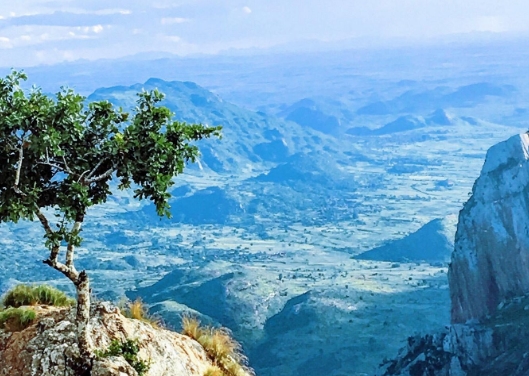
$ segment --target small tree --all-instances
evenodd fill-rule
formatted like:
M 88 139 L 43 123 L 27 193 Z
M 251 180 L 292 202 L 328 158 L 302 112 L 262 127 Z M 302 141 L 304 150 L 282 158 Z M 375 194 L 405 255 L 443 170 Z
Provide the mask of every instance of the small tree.
M 165 97 L 157 90 L 139 93 L 137 105 L 132 116 L 107 101 L 92 102 L 85 106 L 85 98 L 63 87 L 54 99 L 44 95 L 38 87 L 27 92 L 20 88 L 20 82 L 27 79 L 25 73 L 14 71 L 4 79 L 0 79 L 0 222 L 14 222 L 38 219 L 44 228 L 45 245 L 50 255 L 43 262 L 65 275 L 75 285 L 77 293 L 76 323 L 79 348 L 83 359 L 91 359 L 87 326 L 90 313 L 90 296 L 89 279 L 86 271 L 78 271 L 74 264 L 75 248 L 81 244 L 81 227 L 88 209 L 94 205 L 105 203 L 111 193 L 110 181 L 117 178 L 119 190 L 133 189 L 135 198 L 152 200 L 158 215 L 170 217 L 168 201 L 170 197 L 168 190 L 173 184 L 173 177 L 183 172 L 187 162 L 195 162 L 199 149 L 191 142 L 212 136 L 220 137 L 220 127 L 211 127 L 174 121 L 169 109 L 158 104 Z

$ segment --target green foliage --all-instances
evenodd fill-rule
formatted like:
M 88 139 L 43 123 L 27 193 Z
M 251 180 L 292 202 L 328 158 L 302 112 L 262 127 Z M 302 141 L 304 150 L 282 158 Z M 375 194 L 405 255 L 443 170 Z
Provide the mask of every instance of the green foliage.
M 0 329 L 4 329 L 10 331 L 20 331 L 26 328 L 32 324 L 36 317 L 36 313 L 34 310 L 27 308 L 7 308 L 7 309 L 0 311 Z
M 69 297 L 63 292 L 53 287 L 46 285 L 33 286 L 27 285 L 18 285 L 7 292 L 2 301 L 3 306 L 17 308 L 22 306 L 43 304 L 41 305 L 60 306 L 71 306 L 75 304 L 75 300 Z
M 149 370 L 150 366 L 150 362 L 146 362 L 140 359 L 138 359 L 139 347 L 138 341 L 136 340 L 127 339 L 126 341 L 122 342 L 118 340 L 113 340 L 107 350 L 103 351 L 96 351 L 95 354 L 98 358 L 105 358 L 115 356 L 122 356 L 137 372 L 139 376 L 143 376 Z
M 128 189 L 134 184 L 134 198 L 151 200 L 155 204 L 158 215 L 170 216 L 168 200 L 170 196 L 168 190 L 173 184 L 172 178 L 183 172 L 186 163 L 195 162 L 199 152 L 198 147 L 192 142 L 213 136 L 220 136 L 220 127 L 208 127 L 198 124 L 189 124 L 172 120 L 172 114 L 169 109 L 158 104 L 165 96 L 157 90 L 139 93 L 136 107 L 132 115 L 104 100 L 87 104 L 84 97 L 77 94 L 72 89 L 62 88 L 53 99 L 43 94 L 39 87 L 26 92 L 20 87 L 20 82 L 27 79 L 25 73 L 14 71 L 0 82 L 0 185 L 0 222 L 16 222 L 24 219 L 33 220 L 40 214 L 42 209 L 50 208 L 56 211 L 57 229 L 46 233 L 46 246 L 50 249 L 57 248 L 64 242 L 78 247 L 82 240 L 78 232 L 67 226 L 76 220 L 82 222 L 87 209 L 91 206 L 106 202 L 110 193 L 109 181 L 115 176 L 119 181 L 119 189 Z

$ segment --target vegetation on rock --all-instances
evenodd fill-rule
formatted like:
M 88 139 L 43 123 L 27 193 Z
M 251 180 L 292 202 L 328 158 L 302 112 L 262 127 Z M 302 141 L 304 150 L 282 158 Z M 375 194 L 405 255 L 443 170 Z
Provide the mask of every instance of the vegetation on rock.
M 139 349 L 138 340 L 127 339 L 123 342 L 117 340 L 113 340 L 107 349 L 103 351 L 96 351 L 96 356 L 99 358 L 105 358 L 115 356 L 121 356 L 135 369 L 139 376 L 144 376 L 150 367 L 150 362 L 146 362 L 138 358 Z
M 162 326 L 162 322 L 161 318 L 150 314 L 147 307 L 140 298 L 139 298 L 134 301 L 130 302 L 122 302 L 118 305 L 122 314 L 126 317 L 132 319 L 138 320 L 149 324 L 155 328 L 159 328 Z
M 28 327 L 35 321 L 37 314 L 33 309 L 26 306 L 43 305 L 66 307 L 75 305 L 75 300 L 69 297 L 63 292 L 53 287 L 46 285 L 38 285 L 32 286 L 23 284 L 16 286 L 7 292 L 1 301 L 0 314 L 0 328 L 9 331 L 20 331 Z
M 23 284 L 21 285 L 17 285 L 6 293 L 2 301 L 3 306 L 17 308 L 23 306 L 39 305 L 60 306 L 72 306 L 75 304 L 75 300 L 69 297 L 63 292 L 51 286 L 45 285 L 32 286 Z
M 16 331 L 20 331 L 26 328 L 33 323 L 36 317 L 36 313 L 33 309 L 29 308 L 15 308 L 11 307 L 4 310 L 0 311 L 0 329 L 4 329 L 12 332 Z
M 242 354 L 240 344 L 232 338 L 229 332 L 226 328 L 222 328 L 204 327 L 200 325 L 200 321 L 196 318 L 185 314 L 182 319 L 182 333 L 194 339 L 202 345 L 209 357 L 213 363 L 214 367 L 211 367 L 206 371 L 205 376 L 243 376 L 254 375 L 253 370 L 247 366 L 247 358 Z

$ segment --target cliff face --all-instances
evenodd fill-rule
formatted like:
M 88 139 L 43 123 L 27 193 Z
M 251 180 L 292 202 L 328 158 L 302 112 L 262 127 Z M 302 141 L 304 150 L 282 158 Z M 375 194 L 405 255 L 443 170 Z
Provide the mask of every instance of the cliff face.
M 474 185 L 471 197 L 460 212 L 451 264 L 448 273 L 451 301 L 451 326 L 436 334 L 409 338 L 407 348 L 403 349 L 397 359 L 387 362 L 381 369 L 379 374 L 407 376 L 455 376 L 500 375 L 529 376 L 529 344 L 526 340 L 529 334 L 529 134 L 520 134 L 492 147 L 488 152 L 480 175 Z
M 470 319 L 479 319 L 494 312 L 501 301 L 510 297 L 523 295 L 529 291 L 529 136 L 522 133 L 492 147 L 488 152 L 480 176 L 474 184 L 472 195 L 460 213 L 451 265 L 448 274 L 451 298 L 451 315 L 453 323 L 462 323 Z
M 76 375 L 75 363 L 78 356 L 74 323 L 75 310 L 46 307 L 36 307 L 39 316 L 34 324 L 19 332 L 9 332 L 0 330 L 0 376 L 35 376 Z M 137 340 L 139 348 L 138 358 L 151 364 L 146 376 L 202 376 L 211 364 L 203 348 L 195 341 L 187 337 L 167 330 L 157 329 L 141 321 L 128 319 L 122 316 L 118 309 L 108 304 L 103 303 L 93 308 L 91 320 L 92 344 L 93 349 L 106 350 L 114 338 L 123 341 L 130 339 Z M 109 357 L 95 361 L 91 376 L 136 376 L 137 372 L 121 357 Z

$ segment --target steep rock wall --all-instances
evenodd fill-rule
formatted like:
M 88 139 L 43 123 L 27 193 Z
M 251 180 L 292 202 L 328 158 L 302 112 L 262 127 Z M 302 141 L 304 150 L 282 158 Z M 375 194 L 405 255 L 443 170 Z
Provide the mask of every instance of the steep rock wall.
M 474 185 L 471 197 L 460 212 L 456 235 L 454 252 L 448 274 L 451 299 L 451 317 L 453 323 L 462 323 L 472 319 L 480 319 L 495 312 L 499 303 L 505 299 L 529 293 L 529 135 L 519 134 L 490 148 L 480 175 Z

